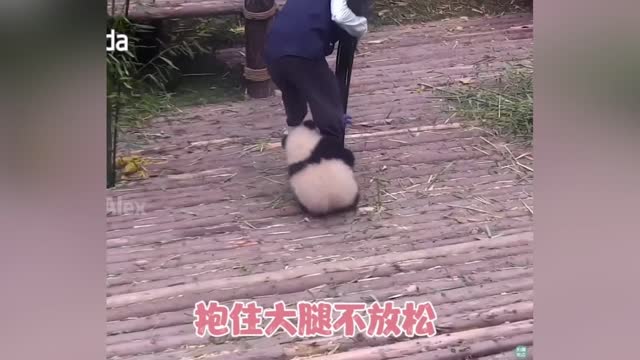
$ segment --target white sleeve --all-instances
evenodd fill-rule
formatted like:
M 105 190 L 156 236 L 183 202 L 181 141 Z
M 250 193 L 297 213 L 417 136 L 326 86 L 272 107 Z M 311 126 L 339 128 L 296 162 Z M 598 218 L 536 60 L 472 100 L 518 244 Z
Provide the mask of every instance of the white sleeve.
M 368 28 L 367 19 L 363 17 L 355 15 L 347 5 L 347 0 L 331 0 L 331 6 L 332 20 L 353 37 L 360 38 L 367 32 Z

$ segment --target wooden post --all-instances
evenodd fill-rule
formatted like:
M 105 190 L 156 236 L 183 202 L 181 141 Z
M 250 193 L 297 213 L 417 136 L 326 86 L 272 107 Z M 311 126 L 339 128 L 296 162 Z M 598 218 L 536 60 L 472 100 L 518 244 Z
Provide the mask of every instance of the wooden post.
M 118 99 L 117 97 L 115 107 L 112 103 L 112 101 L 108 95 L 107 98 L 107 139 L 107 188 L 111 188 L 115 186 L 116 182 L 116 165 L 117 143 L 117 131 L 118 133 L 117 125 L 119 109 L 119 89 L 118 91 Z
M 245 19 L 245 42 L 246 60 L 244 76 L 247 81 L 247 93 L 252 98 L 264 98 L 272 96 L 274 92 L 274 88 L 266 67 L 263 55 L 267 31 L 270 21 L 277 11 L 276 5 L 274 0 L 244 0 L 244 8 L 243 12 Z
M 107 98 L 107 133 L 107 181 L 107 188 L 112 188 L 115 184 L 115 167 L 113 161 L 112 155 L 113 147 L 113 133 L 112 114 L 111 103 L 108 97 Z
M 113 74 L 107 74 L 107 92 L 106 121 L 107 125 L 106 129 L 107 137 L 107 149 L 106 153 L 107 157 L 107 188 L 111 188 L 115 186 L 116 182 L 116 164 L 117 142 L 117 127 L 120 105 L 120 84 L 114 79 Z M 111 96 L 115 94 L 115 98 Z

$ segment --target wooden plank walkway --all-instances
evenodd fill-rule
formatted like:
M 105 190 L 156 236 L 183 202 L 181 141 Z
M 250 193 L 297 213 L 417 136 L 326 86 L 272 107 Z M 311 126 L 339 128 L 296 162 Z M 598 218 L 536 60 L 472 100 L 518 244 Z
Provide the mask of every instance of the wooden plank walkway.
M 488 79 L 501 72 L 508 63 L 532 64 L 532 16 L 527 14 L 492 18 L 447 21 L 415 26 L 391 27 L 367 36 L 355 64 L 350 112 L 355 121 L 346 144 L 356 153 L 358 177 L 365 195 L 358 213 L 324 220 L 305 219 L 291 200 L 287 187 L 283 154 L 278 145 L 285 118 L 278 98 L 185 109 L 183 113 L 157 119 L 138 136 L 146 142 L 140 154 L 160 162 L 149 168 L 152 178 L 107 191 L 109 197 L 142 204 L 145 214 L 108 215 L 107 249 L 107 358 L 144 360 L 199 359 L 320 359 L 515 359 L 513 349 L 519 345 L 533 345 L 533 182 L 531 150 L 509 146 L 479 129 L 466 127 L 443 110 L 444 103 L 420 83 L 441 87 L 465 77 Z M 367 302 L 373 301 L 431 301 L 437 313 L 438 335 L 432 338 L 406 339 L 356 337 L 300 339 L 281 334 L 272 337 L 211 339 L 195 336 L 193 310 L 195 302 L 215 300 L 229 306 L 235 301 L 256 300 L 260 306 L 270 307 L 279 300 L 294 306 L 298 301 Z

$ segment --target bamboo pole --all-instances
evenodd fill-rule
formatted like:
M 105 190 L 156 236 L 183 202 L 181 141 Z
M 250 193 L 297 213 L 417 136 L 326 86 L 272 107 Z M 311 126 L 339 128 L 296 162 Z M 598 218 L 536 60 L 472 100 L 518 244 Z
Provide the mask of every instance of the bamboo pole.
M 107 298 L 107 307 L 118 307 L 138 302 L 147 301 L 168 297 L 183 295 L 188 292 L 210 290 L 222 287 L 237 287 L 269 281 L 281 281 L 321 273 L 327 273 L 337 271 L 347 271 L 359 267 L 371 266 L 402 261 L 441 257 L 463 252 L 471 252 L 489 248 L 499 248 L 505 246 L 527 245 L 533 242 L 533 233 L 524 233 L 516 235 L 502 237 L 496 239 L 480 240 L 470 243 L 465 243 L 423 250 L 400 253 L 394 253 L 376 256 L 363 259 L 316 265 L 300 268 L 245 276 L 227 279 L 217 279 L 152 290 L 129 294 L 118 295 Z

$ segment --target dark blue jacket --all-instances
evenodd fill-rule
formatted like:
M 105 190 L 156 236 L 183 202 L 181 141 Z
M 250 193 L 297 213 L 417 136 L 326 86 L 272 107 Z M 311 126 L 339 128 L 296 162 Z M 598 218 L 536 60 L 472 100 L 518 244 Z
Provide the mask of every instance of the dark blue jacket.
M 282 56 L 296 56 L 314 60 L 324 58 L 332 53 L 342 30 L 331 19 L 330 0 L 288 0 L 273 21 L 267 37 L 264 55 L 267 64 Z

